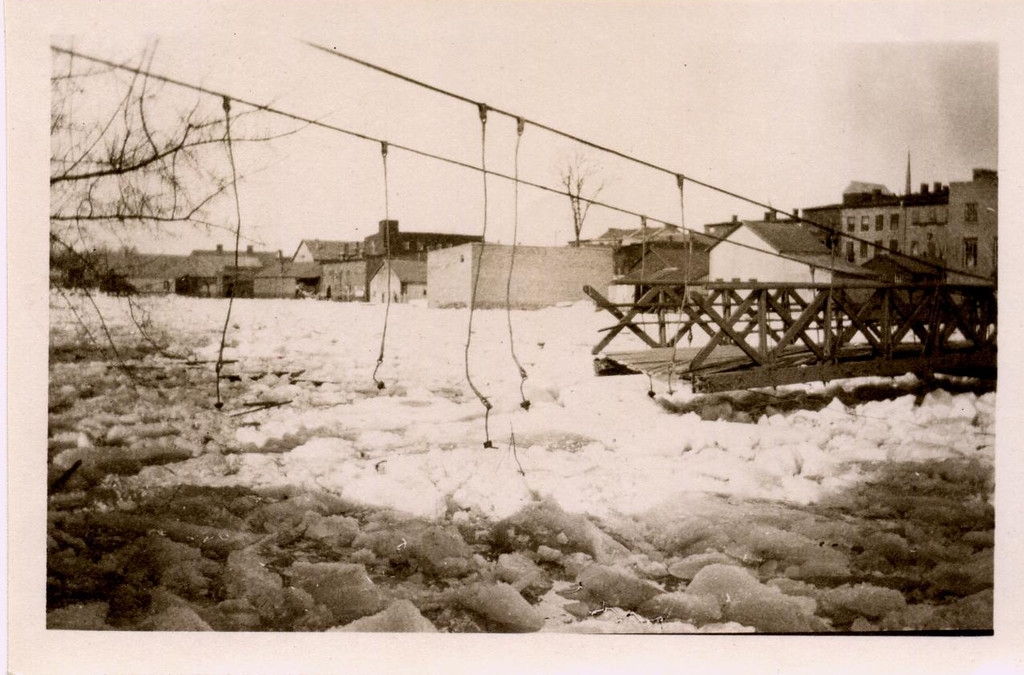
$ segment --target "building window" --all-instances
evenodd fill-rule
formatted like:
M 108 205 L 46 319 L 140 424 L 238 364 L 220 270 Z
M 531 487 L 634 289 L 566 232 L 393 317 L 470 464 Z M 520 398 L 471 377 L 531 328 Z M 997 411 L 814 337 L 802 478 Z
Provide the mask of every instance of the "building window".
M 965 222 L 977 222 L 978 218 L 977 203 L 970 202 L 966 203 L 965 202 L 964 219 Z
M 405 241 L 403 245 L 405 251 L 410 251 L 411 249 L 411 242 L 409 241 Z
M 860 247 L 859 256 L 862 258 L 866 258 L 868 255 L 868 242 L 862 240 L 860 243 Z
M 948 207 L 944 206 L 939 206 L 937 209 L 937 214 L 938 222 L 942 223 L 946 223 L 948 218 Z
M 870 217 L 867 215 L 863 215 L 861 218 L 861 231 L 865 231 L 870 229 Z
M 854 243 L 849 240 L 846 244 L 846 257 L 849 262 L 855 262 L 855 250 Z
M 978 247 L 978 239 L 973 237 L 971 238 L 964 238 L 963 243 L 963 263 L 966 268 L 972 269 L 977 267 Z
M 875 218 L 875 231 L 882 231 L 884 228 L 884 214 L 878 214 Z
M 898 240 L 894 239 L 889 239 L 889 248 L 891 253 L 899 253 L 899 245 Z
M 852 215 L 846 218 L 847 224 L 847 231 L 851 232 L 855 231 L 855 219 Z
M 894 230 L 898 229 L 899 223 L 899 213 L 892 213 L 890 216 L 890 228 Z
M 916 241 L 911 242 L 911 247 L 910 254 L 913 256 L 917 256 L 919 253 L 919 243 Z

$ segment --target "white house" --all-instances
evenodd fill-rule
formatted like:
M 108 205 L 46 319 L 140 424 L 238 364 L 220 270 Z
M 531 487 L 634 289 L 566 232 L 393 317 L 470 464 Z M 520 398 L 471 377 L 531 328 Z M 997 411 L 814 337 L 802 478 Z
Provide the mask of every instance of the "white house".
M 386 302 L 389 294 L 394 302 L 407 302 L 417 304 L 425 304 L 427 297 L 427 263 L 423 261 L 398 259 L 389 261 L 385 260 L 371 277 L 370 284 L 369 301 L 377 303 Z
M 834 256 L 816 235 L 796 221 L 771 219 L 764 221 L 739 221 L 735 228 L 711 249 L 709 260 L 709 281 L 724 281 L 802 283 L 829 283 L 834 276 L 872 277 L 873 273 L 843 259 L 838 251 Z

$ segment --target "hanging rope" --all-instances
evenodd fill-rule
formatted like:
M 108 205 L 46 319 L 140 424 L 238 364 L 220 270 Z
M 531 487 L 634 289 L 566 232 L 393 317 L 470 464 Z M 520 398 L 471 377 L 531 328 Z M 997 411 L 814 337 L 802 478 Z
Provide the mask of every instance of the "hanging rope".
M 677 316 L 678 322 L 681 326 L 683 319 L 683 306 L 687 302 L 688 286 L 692 271 L 692 234 L 685 228 L 685 177 L 680 174 L 676 175 L 680 198 L 680 225 L 687 238 L 688 246 L 684 279 L 682 303 Z M 668 376 L 668 394 L 673 395 L 672 380 L 675 373 L 677 353 L 678 335 L 673 335 L 671 347 L 672 347 L 671 360 Z
M 489 433 L 489 414 L 493 406 L 474 384 L 471 378 L 469 364 L 469 355 L 472 338 L 472 326 L 479 281 L 487 227 L 487 209 L 488 203 L 486 161 L 486 136 L 487 106 L 481 103 L 478 107 L 481 124 L 481 164 L 483 180 L 483 224 L 479 254 L 476 261 L 476 267 L 473 284 L 471 289 L 470 308 L 464 357 L 466 381 L 485 409 L 485 440 L 483 444 L 484 448 L 494 448 Z
M 238 280 L 240 235 L 241 223 L 240 202 L 237 181 L 237 173 L 233 151 L 230 127 L 230 118 L 231 102 L 229 97 L 225 96 L 222 99 L 222 105 L 225 115 L 225 139 L 232 175 L 232 182 L 236 213 L 236 220 L 234 254 L 234 266 L 231 285 L 229 289 L 229 303 L 222 332 L 215 371 L 216 386 L 216 399 L 215 408 L 219 410 L 223 408 L 220 387 L 221 371 L 224 364 L 223 355 L 225 347 L 227 330 L 229 325 L 235 292 Z
M 530 401 L 525 397 L 524 386 L 528 376 L 526 371 L 520 362 L 515 352 L 513 328 L 511 314 L 511 287 L 517 247 L 519 188 L 519 154 L 521 138 L 526 124 L 522 118 L 517 118 L 517 134 L 514 157 L 514 215 L 513 238 L 509 270 L 506 287 L 506 309 L 510 349 L 512 357 L 519 371 L 521 400 L 520 407 L 528 411 L 531 405 Z
M 641 297 L 645 294 L 647 243 L 647 220 L 646 216 L 641 215 L 641 235 L 642 239 L 641 258 L 641 269 L 639 293 Z M 654 398 L 655 394 L 653 384 L 653 379 L 649 374 L 649 389 L 647 393 L 649 397 Z
M 381 141 L 381 151 L 383 167 L 385 215 L 385 251 L 387 270 L 387 286 L 385 311 L 378 358 L 372 376 L 378 390 L 383 390 L 386 384 L 377 378 L 377 373 L 384 360 L 386 336 L 388 325 L 391 301 L 392 267 L 390 232 L 388 173 L 387 159 L 388 155 L 388 142 Z

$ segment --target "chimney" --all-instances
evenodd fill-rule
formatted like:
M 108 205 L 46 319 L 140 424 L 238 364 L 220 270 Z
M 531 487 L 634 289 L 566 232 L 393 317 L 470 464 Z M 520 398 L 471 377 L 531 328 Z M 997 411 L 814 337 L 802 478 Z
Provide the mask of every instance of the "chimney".
M 933 185 L 933 192 L 937 194 L 941 193 L 942 189 L 942 183 L 940 182 L 934 182 Z
M 921 183 L 920 186 L 920 194 L 925 195 L 929 193 L 929 187 L 927 183 Z
M 765 212 L 764 216 L 764 220 L 768 222 L 774 221 L 775 219 L 775 210 L 771 211 Z
M 731 222 L 734 223 L 738 223 L 738 215 L 734 214 L 733 216 L 732 214 Z
M 247 244 L 246 251 L 248 253 L 253 253 L 253 248 L 254 248 L 252 244 L 248 245 Z
M 216 252 L 218 253 L 222 253 L 223 251 L 223 245 L 221 244 L 217 244 L 216 247 Z

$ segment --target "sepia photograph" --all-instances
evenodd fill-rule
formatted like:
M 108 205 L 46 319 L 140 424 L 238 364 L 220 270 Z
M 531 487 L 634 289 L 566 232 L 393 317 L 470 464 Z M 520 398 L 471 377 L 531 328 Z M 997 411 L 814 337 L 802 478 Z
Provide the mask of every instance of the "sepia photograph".
M 9 627 L 12 672 L 480 672 L 609 672 L 666 662 L 728 669 L 722 651 L 771 653 L 745 670 L 864 669 L 814 657 L 840 649 L 866 654 L 957 653 L 975 668 L 1024 666 L 999 639 L 1017 589 L 1000 590 L 1019 531 L 1003 501 L 1021 476 L 1013 455 L 1014 364 L 997 357 L 998 318 L 1015 317 L 998 305 L 1000 197 L 1020 198 L 1013 118 L 1020 49 L 1006 45 L 1017 13 L 1009 3 L 964 3 L 456 2 L 19 3 L 7 6 Z M 1010 207 L 1003 273 L 1013 279 L 1017 237 Z M 531 661 L 475 662 L 500 646 Z M 800 640 L 801 651 L 766 649 L 763 636 Z M 953 659 L 927 669 L 964 673 Z M 419 649 L 425 666 L 400 658 Z

